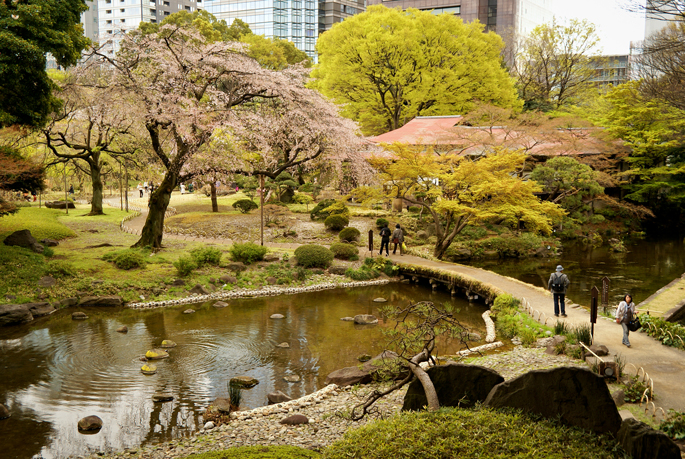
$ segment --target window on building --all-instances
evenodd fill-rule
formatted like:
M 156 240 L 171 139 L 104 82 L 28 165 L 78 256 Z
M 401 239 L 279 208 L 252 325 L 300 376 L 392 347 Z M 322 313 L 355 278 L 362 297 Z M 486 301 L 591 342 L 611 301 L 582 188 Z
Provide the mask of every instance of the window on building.
M 112 20 L 108 20 L 107 19 L 106 24 L 112 24 Z
M 154 18 L 153 18 L 149 21 L 152 23 L 156 23 L 158 21 Z
M 125 19 L 121 19 L 120 22 L 121 23 L 125 23 L 126 20 Z
M 166 16 L 170 15 L 170 12 L 168 11 L 164 11 L 164 16 Z
M 105 3 L 107 4 L 111 4 L 111 0 L 106 0 Z
M 150 10 L 150 14 L 155 15 L 156 15 L 156 9 L 150 9 L 149 12 Z
M 112 10 L 106 10 L 106 14 L 111 14 L 112 12 Z
M 125 13 L 126 10 L 123 8 L 121 10 L 120 8 L 120 13 Z
M 165 6 L 170 6 L 170 2 L 166 1 L 164 1 L 163 4 Z
M 114 32 L 111 30 L 107 30 L 107 34 L 111 34 L 110 35 Z
M 191 7 L 189 6 L 185 6 L 185 8 L 187 11 L 191 11 Z

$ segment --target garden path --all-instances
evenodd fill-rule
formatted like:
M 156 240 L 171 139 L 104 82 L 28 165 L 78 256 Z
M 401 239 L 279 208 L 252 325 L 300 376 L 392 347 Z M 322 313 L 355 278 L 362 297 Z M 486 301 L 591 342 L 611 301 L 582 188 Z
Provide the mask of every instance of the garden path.
M 655 404 L 665 410 L 671 408 L 685 412 L 685 392 L 682 385 L 685 380 L 685 352 L 662 344 L 643 333 L 630 333 L 631 349 L 622 345 L 622 327 L 609 318 L 599 316 L 594 332 L 595 342 L 607 346 L 611 355 L 621 354 L 627 360 L 626 373 L 633 374 L 641 367 L 654 380 Z M 452 271 L 495 286 L 517 298 L 526 298 L 533 309 L 539 311 L 541 319 L 549 325 L 554 325 L 552 294 L 542 288 L 538 287 L 482 269 L 458 264 L 439 261 L 433 261 L 409 255 L 390 255 L 393 261 Z M 577 306 L 567 308 L 567 319 L 562 319 L 571 326 L 590 322 L 589 309 Z M 209 238 L 193 238 L 165 233 L 165 238 L 191 240 L 212 243 L 232 243 L 228 240 L 217 240 Z M 131 229 L 140 231 L 144 225 L 146 213 L 131 220 L 127 224 Z M 299 244 L 267 243 L 267 247 L 295 249 Z M 373 254 L 366 252 L 367 256 Z

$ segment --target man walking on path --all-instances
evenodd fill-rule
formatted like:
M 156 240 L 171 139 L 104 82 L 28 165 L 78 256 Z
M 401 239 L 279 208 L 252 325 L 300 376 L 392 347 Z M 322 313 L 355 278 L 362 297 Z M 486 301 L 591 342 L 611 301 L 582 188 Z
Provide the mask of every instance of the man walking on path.
M 382 255 L 385 246 L 386 256 L 389 256 L 389 245 L 391 233 L 390 229 L 389 229 L 387 224 L 385 224 L 381 230 L 380 232 L 381 240 L 381 245 L 379 254 Z
M 554 313 L 555 317 L 558 317 L 561 309 L 561 317 L 567 317 L 565 310 L 565 295 L 570 282 L 567 276 L 563 272 L 563 267 L 559 264 L 556 268 L 556 272 L 551 274 L 548 283 L 548 287 L 554 298 Z

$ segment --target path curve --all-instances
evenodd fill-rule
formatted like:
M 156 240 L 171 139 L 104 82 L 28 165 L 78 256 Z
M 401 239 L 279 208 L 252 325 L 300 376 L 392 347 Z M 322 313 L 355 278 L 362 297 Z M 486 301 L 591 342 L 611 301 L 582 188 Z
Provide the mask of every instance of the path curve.
M 685 380 L 685 352 L 662 344 L 658 341 L 641 332 L 630 333 L 631 349 L 622 345 L 622 327 L 609 318 L 599 317 L 595 329 L 595 343 L 607 346 L 611 356 L 618 354 L 626 358 L 627 364 L 626 373 L 635 373 L 633 366 L 638 369 L 642 368 L 654 380 L 655 404 L 666 410 L 672 408 L 679 411 L 685 411 L 685 392 L 682 388 Z M 493 285 L 519 299 L 526 298 L 532 309 L 540 312 L 540 318 L 549 325 L 553 325 L 556 319 L 553 315 L 553 304 L 551 294 L 543 288 L 535 286 L 479 268 L 452 263 L 429 260 L 410 255 L 391 255 L 389 258 L 396 262 L 446 270 L 471 277 L 485 283 Z M 570 325 L 589 324 L 589 313 L 587 309 L 577 306 L 567 308 L 567 318 L 562 320 Z M 182 236 L 165 233 L 164 238 L 213 243 L 231 244 L 231 240 Z M 141 215 L 130 220 L 125 224 L 131 229 L 138 232 L 142 229 L 147 215 L 146 208 Z M 296 249 L 300 244 L 270 243 L 266 247 Z M 360 254 L 360 257 L 375 255 L 368 252 Z

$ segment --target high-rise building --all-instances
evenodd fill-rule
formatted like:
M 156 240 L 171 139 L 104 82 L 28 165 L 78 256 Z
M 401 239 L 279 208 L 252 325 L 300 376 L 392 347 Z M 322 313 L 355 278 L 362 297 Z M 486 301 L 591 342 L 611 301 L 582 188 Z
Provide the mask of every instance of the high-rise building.
M 610 86 L 616 86 L 620 84 L 625 83 L 631 79 L 631 55 L 613 55 L 609 56 L 598 56 L 590 59 L 590 63 L 595 69 L 595 75 L 590 81 L 597 86 L 601 88 L 606 88 Z
M 436 14 L 447 12 L 458 16 L 467 22 L 478 20 L 489 30 L 504 34 L 514 32 L 520 36 L 527 35 L 535 26 L 551 21 L 554 16 L 554 6 L 555 0 L 368 0 L 368 5 L 382 4 L 388 7 L 405 9 L 414 8 L 421 10 L 431 10 Z
M 335 23 L 341 22 L 348 17 L 365 11 L 366 7 L 366 0 L 319 0 L 319 33 L 322 33 L 327 30 L 330 30 Z
M 98 41 L 106 53 L 113 55 L 119 48 L 120 42 L 126 32 L 137 28 L 143 22 L 157 23 L 162 21 L 166 16 L 182 10 L 192 12 L 202 7 L 203 0 L 94 0 L 97 4 L 98 32 Z
M 319 0 L 204 0 L 203 8 L 218 18 L 224 20 L 230 25 L 235 18 L 240 19 L 248 24 L 253 33 L 271 38 L 284 39 L 290 41 L 299 49 L 303 51 L 311 58 L 316 58 L 315 45 L 317 36 L 319 32 Z

